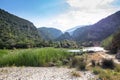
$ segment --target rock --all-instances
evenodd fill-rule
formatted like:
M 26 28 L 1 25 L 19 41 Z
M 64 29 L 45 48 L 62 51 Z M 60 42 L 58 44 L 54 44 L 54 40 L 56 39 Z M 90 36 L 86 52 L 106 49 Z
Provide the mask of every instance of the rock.
M 116 55 L 116 58 L 119 59 L 120 59 L 120 51 L 119 49 Z

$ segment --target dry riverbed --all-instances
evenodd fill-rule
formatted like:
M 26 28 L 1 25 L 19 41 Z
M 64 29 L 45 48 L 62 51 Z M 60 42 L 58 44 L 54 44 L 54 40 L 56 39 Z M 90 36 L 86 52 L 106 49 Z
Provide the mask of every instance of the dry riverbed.
M 87 71 L 81 72 L 83 71 L 77 71 L 74 69 L 63 68 L 53 67 L 7 67 L 3 68 L 0 68 L 0 80 L 95 80 L 92 78 L 95 78 L 95 74 L 94 76 L 91 72 Z M 78 72 L 76 73 L 80 75 L 80 77 L 77 77 L 73 75 L 75 71 L 76 72 Z

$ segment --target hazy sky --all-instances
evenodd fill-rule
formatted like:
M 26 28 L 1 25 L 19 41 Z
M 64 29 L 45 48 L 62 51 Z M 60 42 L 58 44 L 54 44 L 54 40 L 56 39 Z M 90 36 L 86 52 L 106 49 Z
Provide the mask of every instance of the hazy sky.
M 120 10 L 120 0 L 0 0 L 0 8 L 5 10 L 11 13 L 28 20 L 32 22 L 33 22 L 36 27 L 41 27 L 45 26 L 49 27 L 53 27 L 61 30 L 64 31 L 70 28 L 80 25 L 87 25 L 95 23 L 101 19 Z

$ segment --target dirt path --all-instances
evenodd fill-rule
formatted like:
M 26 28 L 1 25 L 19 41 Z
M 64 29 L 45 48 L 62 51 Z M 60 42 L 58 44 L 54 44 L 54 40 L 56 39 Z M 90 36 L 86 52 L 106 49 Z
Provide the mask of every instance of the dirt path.
M 88 71 L 86 72 L 80 72 L 79 70 L 80 75 L 82 76 L 80 77 L 76 77 L 72 75 L 72 72 L 76 70 L 72 69 L 65 68 L 49 67 L 33 67 L 35 68 L 31 67 L 8 67 L 6 68 L 0 68 L 0 80 L 90 80 L 95 77 L 92 73 Z

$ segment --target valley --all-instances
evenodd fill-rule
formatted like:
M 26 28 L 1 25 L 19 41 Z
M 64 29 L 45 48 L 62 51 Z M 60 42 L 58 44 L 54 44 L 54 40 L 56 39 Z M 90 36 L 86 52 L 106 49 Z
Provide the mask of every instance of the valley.
M 0 80 L 120 80 L 120 64 L 119 60 L 120 50 L 120 11 L 118 11 L 104 18 L 93 24 L 89 25 L 82 25 L 84 26 L 77 25 L 74 27 L 63 32 L 61 30 L 51 27 L 47 27 L 43 26 L 39 27 L 35 26 L 32 22 L 17 16 L 6 11 L 2 9 L 0 9 Z M 118 55 L 118 58 L 115 56 Z

